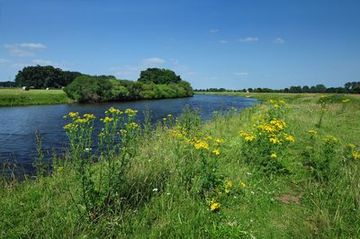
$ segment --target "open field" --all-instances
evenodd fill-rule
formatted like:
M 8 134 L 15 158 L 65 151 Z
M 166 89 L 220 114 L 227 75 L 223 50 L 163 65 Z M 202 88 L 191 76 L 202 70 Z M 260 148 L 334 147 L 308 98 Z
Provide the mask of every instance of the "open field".
M 66 95 L 63 90 L 40 90 L 32 89 L 28 91 L 25 91 L 19 88 L 0 88 L 0 106 L 6 106 L 29 105 L 53 104 L 71 103 L 71 101 Z
M 360 97 L 351 95 L 290 94 L 245 94 L 263 100 L 261 104 L 240 112 L 235 110 L 223 115 L 214 114 L 214 118 L 205 124 L 199 124 L 195 112 L 187 112 L 177 122 L 170 116 L 154 129 L 145 124 L 142 131 L 132 119 L 134 112 L 130 110 L 123 112 L 111 108 L 107 113 L 108 117 L 103 119 L 104 129 L 103 134 L 99 135 L 102 146 L 100 157 L 88 153 L 91 145 L 88 138 L 94 118 L 90 115 L 79 116 L 75 113 L 69 114 L 70 122 L 65 128 L 71 140 L 70 153 L 63 159 L 56 159 L 52 174 L 21 182 L 3 180 L 0 192 L 0 238 L 360 238 Z M 125 140 L 117 148 L 114 139 L 119 132 Z M 114 128 L 115 122 L 124 122 L 120 128 Z M 244 97 L 243 93 L 232 93 Z

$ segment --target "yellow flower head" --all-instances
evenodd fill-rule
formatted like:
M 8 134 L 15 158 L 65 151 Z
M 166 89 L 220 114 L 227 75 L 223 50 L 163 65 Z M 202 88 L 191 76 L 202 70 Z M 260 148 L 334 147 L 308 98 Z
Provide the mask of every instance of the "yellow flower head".
M 274 137 L 270 137 L 269 139 L 270 143 L 275 144 L 280 144 L 281 142 L 275 135 Z
M 111 107 L 104 113 L 109 114 L 109 113 L 112 114 L 119 115 L 123 113 L 122 111 L 113 107 Z
M 214 199 L 212 200 L 211 201 L 209 207 L 210 207 L 210 211 L 212 212 L 216 212 L 220 210 L 220 203 L 215 201 Z
M 286 141 L 291 142 L 295 142 L 295 137 L 291 135 L 286 135 L 285 138 Z
M 214 155 L 219 156 L 220 154 L 220 149 L 214 149 L 212 152 Z
M 130 109 L 126 109 L 125 112 L 127 115 L 131 117 L 136 115 L 137 114 L 137 110 Z
M 276 159 L 277 158 L 277 154 L 274 152 L 269 156 L 273 159 Z
M 113 118 L 107 116 L 104 118 L 100 120 L 103 121 L 105 123 L 109 123 L 113 121 Z
M 256 137 L 253 134 L 242 131 L 241 130 L 240 134 L 244 139 L 246 142 L 250 142 L 254 141 Z
M 246 188 L 246 184 L 245 183 L 241 181 L 240 184 L 240 188 Z
M 216 140 L 215 138 L 215 143 L 218 144 L 218 145 L 223 143 L 225 141 L 223 139 L 217 138 Z
M 83 117 L 88 120 L 92 120 L 96 118 L 94 115 L 95 114 L 84 114 Z
M 75 118 L 78 118 L 79 117 L 79 113 L 77 112 L 70 112 L 69 111 L 68 116 L 73 119 Z
M 360 151 L 353 150 L 352 152 L 352 156 L 354 160 L 360 160 Z
M 196 142 L 194 144 L 195 149 L 199 150 L 204 149 L 206 150 L 209 149 L 209 145 L 206 141 L 202 140 L 196 140 Z

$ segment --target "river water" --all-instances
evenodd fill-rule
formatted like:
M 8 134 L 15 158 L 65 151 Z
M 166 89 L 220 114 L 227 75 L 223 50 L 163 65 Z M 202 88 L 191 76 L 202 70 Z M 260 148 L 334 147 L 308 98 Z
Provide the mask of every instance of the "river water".
M 160 120 L 170 114 L 177 116 L 181 114 L 184 107 L 187 106 L 198 110 L 203 120 L 207 120 L 211 118 L 214 111 L 225 111 L 232 108 L 241 109 L 254 105 L 257 101 L 256 99 L 232 96 L 196 95 L 194 97 L 173 99 L 154 100 L 150 100 L 127 102 L 115 102 L 99 104 L 72 104 L 8 107 L 0 107 L 0 163 L 4 169 L 4 165 L 8 164 L 16 165 L 18 171 L 28 174 L 33 172 L 32 164 L 37 155 L 36 148 L 35 131 L 40 132 L 42 139 L 42 146 L 48 156 L 54 150 L 59 153 L 65 146 L 67 142 L 67 137 L 63 129 L 66 122 L 63 118 L 68 112 L 73 111 L 81 113 L 92 113 L 97 117 L 103 117 L 105 111 L 111 106 L 122 109 L 130 108 L 138 110 L 139 114 L 137 120 L 142 122 L 144 118 L 142 112 L 146 110 L 150 111 L 153 122 Z

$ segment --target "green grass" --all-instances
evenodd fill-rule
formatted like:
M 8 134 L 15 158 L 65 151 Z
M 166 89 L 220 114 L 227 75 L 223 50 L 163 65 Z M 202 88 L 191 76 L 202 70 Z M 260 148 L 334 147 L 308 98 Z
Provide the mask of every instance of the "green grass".
M 183 183 L 182 175 L 189 175 L 199 162 L 201 155 L 181 140 L 174 138 L 167 127 L 158 127 L 152 132 L 141 138 L 131 165 L 126 172 L 126 179 L 121 187 L 122 209 L 113 214 L 105 210 L 100 212 L 96 219 L 90 220 L 84 215 L 81 200 L 81 186 L 71 162 L 65 159 L 58 162 L 52 175 L 22 182 L 4 182 L 0 192 L 0 238 L 360 238 L 360 160 L 349 160 L 343 151 L 348 143 L 360 145 L 360 97 L 348 95 L 340 96 L 330 95 L 332 102 L 328 104 L 321 128 L 316 128 L 321 112 L 318 94 L 259 94 L 246 94 L 265 101 L 269 99 L 285 99 L 288 103 L 287 112 L 284 118 L 288 126 L 287 130 L 295 136 L 296 141 L 284 150 L 285 155 L 281 160 L 290 173 L 286 174 L 269 174 L 263 171 L 255 164 L 247 162 L 243 154 L 246 146 L 239 134 L 240 130 L 251 131 L 258 116 L 271 107 L 265 103 L 240 112 L 232 111 L 223 116 L 216 116 L 198 129 L 192 128 L 194 134 L 210 135 L 224 140 L 217 162 L 223 181 L 231 180 L 235 185 L 229 194 L 224 193 L 207 192 L 206 197 L 199 196 L 196 185 L 199 178 L 194 174 L 189 187 Z M 328 180 L 318 180 L 312 176 L 312 172 L 304 163 L 304 153 L 312 146 L 316 151 L 315 160 L 321 161 L 326 151 L 331 157 L 331 162 L 337 166 L 327 173 Z M 332 149 L 324 150 L 324 137 L 334 135 L 338 140 Z M 211 213 L 207 200 L 214 197 L 220 202 L 220 211 Z M 311 142 L 308 132 L 312 128 L 319 132 Z M 102 163 L 96 163 L 93 168 L 96 173 Z M 347 98 L 352 100 L 344 105 L 342 100 Z M 246 187 L 239 187 L 240 183 L 245 183 Z
M 30 105 L 53 104 L 59 104 L 70 103 L 71 101 L 66 95 L 63 90 L 40 90 L 34 89 L 27 91 L 17 88 L 15 89 L 11 88 L 0 88 L 0 106 L 7 106 Z

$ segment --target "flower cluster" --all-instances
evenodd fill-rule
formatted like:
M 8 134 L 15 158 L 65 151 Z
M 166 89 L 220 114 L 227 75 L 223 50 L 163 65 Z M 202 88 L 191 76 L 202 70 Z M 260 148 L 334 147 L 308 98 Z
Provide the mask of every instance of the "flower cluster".
M 240 135 L 244 142 L 245 143 L 242 151 L 247 161 L 258 161 L 263 166 L 267 168 L 272 168 L 267 164 L 278 164 L 274 161 L 279 161 L 284 154 L 288 145 L 296 141 L 295 136 L 288 132 L 288 126 L 284 119 L 285 113 L 284 106 L 287 104 L 282 100 L 270 100 L 270 104 L 265 111 L 265 112 L 256 117 L 253 127 L 254 127 L 252 131 L 245 132 L 241 130 Z M 277 169 L 282 167 L 275 166 L 273 165 Z

